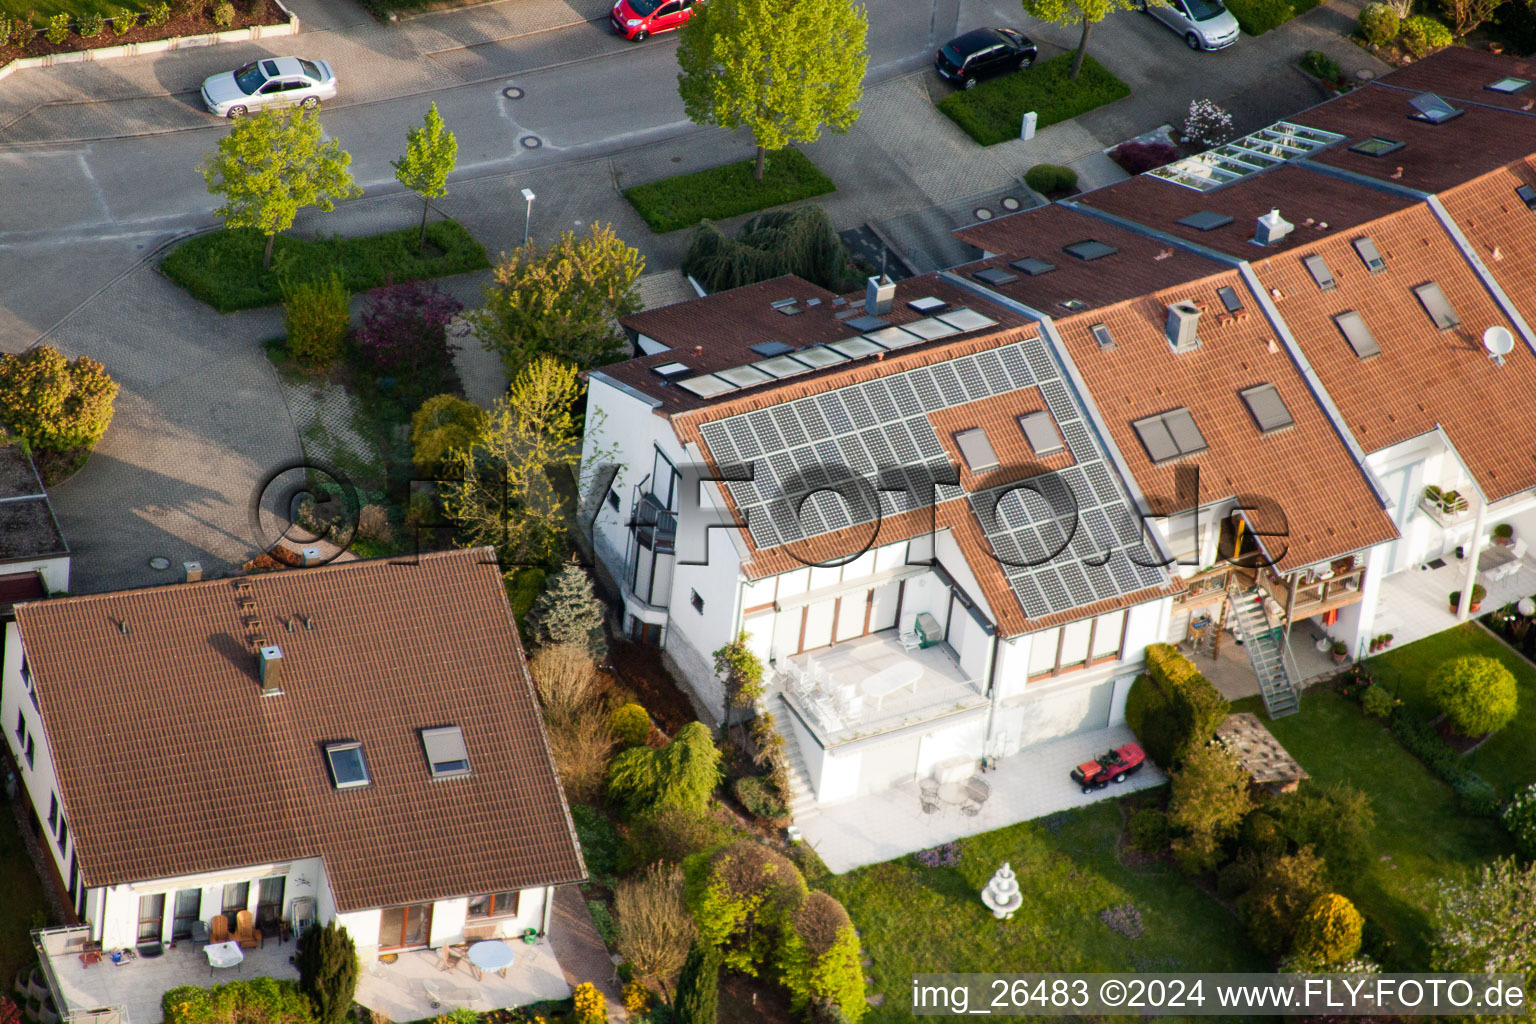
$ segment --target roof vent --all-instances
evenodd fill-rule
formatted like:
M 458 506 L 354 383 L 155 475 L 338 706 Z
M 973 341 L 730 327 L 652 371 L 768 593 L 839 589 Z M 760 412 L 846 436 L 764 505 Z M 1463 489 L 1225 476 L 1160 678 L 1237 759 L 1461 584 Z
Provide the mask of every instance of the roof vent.
M 261 647 L 258 652 L 258 663 L 262 696 L 282 694 L 282 663 L 283 653 L 280 647 L 274 645 Z
M 303 548 L 301 552 L 303 567 L 309 567 L 321 564 L 323 559 L 320 547 L 311 546 Z
M 201 581 L 203 577 L 202 568 L 200 562 L 195 561 L 183 562 L 185 582 L 197 582 Z
M 1266 246 L 1277 244 L 1292 232 L 1294 225 L 1282 218 L 1277 209 L 1272 209 L 1268 214 L 1258 217 L 1256 231 L 1253 240 L 1256 244 Z
M 886 274 L 881 276 L 868 278 L 865 302 L 865 313 L 871 315 L 877 315 L 890 312 L 895 298 L 896 284 Z
M 1169 304 L 1165 331 L 1168 340 L 1175 353 L 1187 352 L 1199 347 L 1200 343 L 1197 332 L 1201 311 L 1194 303 L 1186 301 Z
M 1115 247 L 1094 239 L 1087 239 L 1063 247 L 1063 251 L 1083 261 L 1091 261 L 1115 254 L 1119 250 Z

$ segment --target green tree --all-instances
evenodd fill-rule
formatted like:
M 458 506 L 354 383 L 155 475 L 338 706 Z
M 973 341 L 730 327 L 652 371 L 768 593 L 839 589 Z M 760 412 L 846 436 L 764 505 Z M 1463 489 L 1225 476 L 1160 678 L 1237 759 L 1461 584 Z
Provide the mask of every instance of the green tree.
M 1453 659 L 1440 666 L 1427 681 L 1427 693 L 1459 733 L 1468 736 L 1478 736 L 1500 730 L 1515 718 L 1518 702 L 1516 681 L 1510 671 L 1496 658 L 1470 655 Z
M 1075 82 L 1078 78 L 1087 49 L 1092 27 L 1111 14 L 1137 8 L 1141 0 L 1021 0 L 1026 15 L 1066 27 L 1078 27 L 1080 31 L 1079 43 L 1068 77 Z M 1163 0 L 1146 0 L 1150 3 L 1159 3 Z
M 354 943 L 346 929 L 333 920 L 323 927 L 312 926 L 299 938 L 297 955 L 300 977 L 299 988 L 310 998 L 318 1024 L 343 1024 L 350 1016 L 358 978 L 359 966 Z
M 102 364 L 84 355 L 68 361 L 53 345 L 39 345 L 18 354 L 0 354 L 0 424 L 38 450 L 65 451 L 92 447 L 106 431 L 113 417 L 113 402 L 121 387 L 109 377 Z
M 334 201 L 362 195 L 347 169 L 352 159 L 336 140 L 324 141 L 318 115 L 302 109 L 278 109 L 235 120 L 228 135 L 221 139 L 216 152 L 206 154 L 200 168 L 210 193 L 223 198 L 225 204 L 216 210 L 228 229 L 253 228 L 267 237 L 262 267 L 270 268 L 276 235 L 292 226 L 299 210 L 312 205 L 325 212 L 334 210 Z
M 844 907 L 831 895 L 819 891 L 810 893 L 791 914 L 775 957 L 782 977 L 791 995 L 791 1008 L 797 1011 L 812 1007 L 821 1019 L 832 1012 L 840 1013 L 843 1020 L 856 1024 L 868 1009 L 858 935 Z
M 821 205 L 810 204 L 757 214 L 745 223 L 734 238 L 727 236 L 713 222 L 705 221 L 698 226 L 682 265 L 683 271 L 698 280 L 710 293 L 757 283 L 789 273 L 838 293 L 860 283 L 846 247 Z
M 795 142 L 815 142 L 824 127 L 843 134 L 855 123 L 868 58 L 866 50 L 867 12 L 849 0 L 710 0 L 698 5 L 680 32 L 678 83 L 688 117 L 697 124 L 749 129 L 756 145 L 755 179 L 762 180 L 767 152 Z
M 720 951 L 714 946 L 695 944 L 683 966 L 678 982 L 674 1010 L 675 1024 L 718 1024 L 718 984 L 722 957 Z
M 600 661 L 607 653 L 603 628 L 607 610 L 596 594 L 591 578 L 585 570 L 573 561 L 565 564 L 535 601 L 529 616 L 530 631 L 541 646 L 576 645 L 583 647 L 593 661 Z
M 671 807 L 702 814 L 721 778 L 720 755 L 709 730 L 702 722 L 692 722 L 682 727 L 665 748 L 635 747 L 624 751 L 614 758 L 609 768 L 608 792 L 632 814 L 647 814 Z
M 747 646 L 748 634 L 743 630 L 736 639 L 713 652 L 714 665 L 717 676 L 723 682 L 725 694 L 725 730 L 729 732 L 733 709 L 745 710 L 752 707 L 765 691 L 762 683 L 764 671 L 761 660 Z
M 699 943 L 722 950 L 724 964 L 755 977 L 769 962 L 769 954 L 776 945 L 788 918 L 807 896 L 807 886 L 800 871 L 786 856 L 745 838 L 713 854 L 705 865 L 695 865 L 690 872 L 689 904 L 698 926 Z
M 1324 864 L 1308 846 L 1291 853 L 1264 855 L 1254 859 L 1252 884 L 1236 901 L 1238 913 L 1255 945 L 1274 958 L 1287 953 L 1300 921 L 1316 899 L 1327 891 L 1324 876 Z
M 1221 843 L 1234 834 L 1253 805 L 1248 790 L 1249 778 L 1226 748 L 1210 745 L 1193 749 L 1185 756 L 1182 766 L 1171 775 L 1171 794 L 1168 811 L 1168 824 L 1179 834 L 1171 843 L 1173 853 L 1187 872 L 1200 873 L 1215 868 Z
M 1359 951 L 1362 943 L 1364 919 L 1349 899 L 1336 893 L 1326 893 L 1315 898 L 1297 925 L 1295 940 L 1295 951 L 1320 964 L 1332 964 L 1351 960 Z
M 450 451 L 471 449 L 475 439 L 484 429 L 487 417 L 485 411 L 472 403 L 452 394 L 439 394 L 426 400 L 411 417 L 411 440 L 414 466 L 427 478 L 434 478 L 444 464 L 451 461 Z
M 1528 989 L 1536 978 L 1536 865 L 1519 866 L 1513 859 L 1501 859 L 1479 868 L 1469 879 L 1443 882 L 1439 887 L 1439 902 L 1434 939 L 1433 969 L 1445 971 L 1516 973 L 1526 977 Z
M 431 199 L 447 196 L 446 180 L 456 166 L 457 142 L 453 132 L 446 127 L 434 103 L 430 107 L 421 126 L 412 127 L 408 132 L 407 151 L 399 160 L 392 162 L 397 178 L 403 185 L 423 198 L 424 204 L 418 248 L 425 247 L 427 220 Z
M 509 375 L 515 375 L 532 360 L 546 354 L 573 362 L 584 369 L 622 358 L 625 342 L 616 320 L 641 308 L 636 284 L 646 264 L 638 251 L 624 243 L 608 224 L 593 224 L 585 237 L 568 231 L 545 251 L 528 244 L 502 256 L 484 293 L 484 306 L 465 317 L 483 344 L 499 355 Z

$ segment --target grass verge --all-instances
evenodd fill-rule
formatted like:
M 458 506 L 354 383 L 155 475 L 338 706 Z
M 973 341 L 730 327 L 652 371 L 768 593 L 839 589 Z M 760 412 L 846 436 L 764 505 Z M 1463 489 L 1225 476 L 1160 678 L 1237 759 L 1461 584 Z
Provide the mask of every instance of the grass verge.
M 973 89 L 956 91 L 938 102 L 936 107 L 981 145 L 987 146 L 1019 138 L 1023 113 L 1033 110 L 1037 113 L 1037 129 L 1077 116 L 1129 95 L 1131 89 L 1090 56 L 1085 57 L 1078 81 L 1074 82 L 1068 77 L 1074 53 L 1067 52 L 1029 68 L 979 83 Z
M 623 194 L 655 233 L 663 233 L 696 225 L 703 219 L 718 220 L 833 192 L 837 186 L 807 158 L 792 147 L 770 153 L 762 182 L 753 179 L 754 159 L 639 185 L 624 190 Z
M 280 303 L 280 272 L 302 280 L 336 268 L 348 288 L 355 293 L 369 290 L 386 282 L 433 278 L 482 269 L 491 265 L 485 248 L 454 220 L 429 223 L 427 247 L 417 250 L 418 228 L 354 238 L 331 237 L 311 240 L 283 235 L 277 237 L 272 269 L 262 269 L 265 236 L 251 229 L 222 230 L 194 237 L 172 250 L 160 263 L 161 272 L 194 296 L 222 313 Z
M 1452 791 L 1397 742 L 1384 722 L 1366 717 L 1353 703 L 1330 689 L 1316 688 L 1303 696 L 1300 713 L 1265 722 L 1267 727 L 1312 777 L 1311 784 L 1346 782 L 1369 794 L 1374 811 L 1373 856 L 1353 891 L 1344 893 L 1381 926 L 1393 945 L 1387 969 L 1424 969 L 1428 967 L 1433 885 L 1437 880 L 1458 877 L 1475 865 L 1512 852 L 1511 840 L 1496 822 L 1463 814 Z M 1234 703 L 1234 710 L 1263 714 L 1258 697 Z
M 842 901 L 858 929 L 875 983 L 868 990 L 886 998 L 864 1018 L 867 1024 L 912 1020 L 911 977 L 921 971 L 985 972 L 1003 969 L 1038 971 L 1268 971 L 1264 958 L 1250 946 L 1232 914 L 1170 865 L 1160 863 L 1132 870 L 1115 853 L 1122 822 L 1120 801 L 1103 801 L 1085 808 L 1011 826 L 960 841 L 964 852 L 957 867 L 927 868 L 908 856 L 816 882 Z M 1011 863 L 1023 894 L 1023 907 L 1007 922 L 996 921 L 977 895 L 1004 861 Z M 1129 903 L 1139 909 L 1144 933 L 1134 940 L 1115 933 L 1099 918 L 1099 912 Z
M 1322 0 L 1230 0 L 1226 6 L 1238 21 L 1242 32 L 1254 36 L 1261 35 L 1318 5 Z

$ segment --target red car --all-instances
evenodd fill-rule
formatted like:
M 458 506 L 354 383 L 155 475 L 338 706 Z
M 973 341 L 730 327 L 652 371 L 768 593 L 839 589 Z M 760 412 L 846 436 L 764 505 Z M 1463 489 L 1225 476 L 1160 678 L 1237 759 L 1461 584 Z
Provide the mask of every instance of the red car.
M 1125 778 L 1139 770 L 1145 762 L 1147 756 L 1136 743 L 1129 743 L 1109 751 L 1094 760 L 1080 764 L 1070 772 L 1071 779 L 1081 787 L 1083 794 L 1104 788 L 1112 782 L 1121 784 Z
M 698 0 L 617 0 L 610 13 L 610 23 L 617 33 L 627 39 L 639 42 L 653 34 L 677 29 L 689 19 Z

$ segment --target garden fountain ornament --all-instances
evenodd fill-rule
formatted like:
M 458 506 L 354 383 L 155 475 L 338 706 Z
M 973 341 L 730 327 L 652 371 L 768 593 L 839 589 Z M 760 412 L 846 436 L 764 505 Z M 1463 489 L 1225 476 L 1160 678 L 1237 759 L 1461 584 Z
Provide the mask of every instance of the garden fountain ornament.
M 1005 862 L 992 877 L 981 893 L 980 899 L 992 912 L 997 919 L 1009 920 L 1022 905 L 1022 896 L 1011 865 Z

